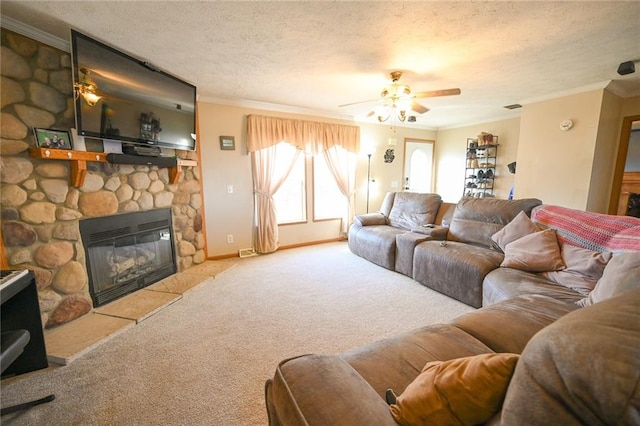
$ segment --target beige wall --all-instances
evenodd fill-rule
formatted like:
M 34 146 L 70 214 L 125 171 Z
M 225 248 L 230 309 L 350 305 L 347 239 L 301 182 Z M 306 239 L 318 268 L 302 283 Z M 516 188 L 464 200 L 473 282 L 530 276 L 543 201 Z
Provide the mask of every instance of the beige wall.
M 640 96 L 631 97 L 623 99 L 621 113 L 622 117 L 632 116 L 636 115 L 640 115 Z
M 525 105 L 522 113 L 520 139 L 518 154 L 518 172 L 515 179 L 516 198 L 533 197 L 540 198 L 544 203 L 561 205 L 566 207 L 607 213 L 623 117 L 640 114 L 640 97 L 621 99 L 604 88 Z M 561 131 L 558 124 L 565 119 L 573 120 L 574 127 L 568 131 Z
M 619 142 L 619 138 L 622 122 L 621 112 L 622 108 L 622 99 L 608 91 L 604 90 L 599 124 L 598 129 L 593 161 L 593 168 L 590 183 L 588 196 L 586 210 L 603 213 L 607 213 L 608 209 L 611 191 L 616 164 Z
M 401 191 L 403 182 L 404 144 L 406 139 L 415 140 L 435 141 L 436 131 L 411 128 L 395 128 L 394 132 L 388 124 L 360 124 L 362 153 L 359 161 L 356 180 L 357 184 L 356 213 L 366 213 L 367 149 L 374 150 L 371 159 L 371 177 L 372 181 L 370 187 L 369 211 L 374 212 L 379 210 L 385 194 L 391 191 Z M 395 157 L 392 163 L 384 163 L 384 156 L 387 149 L 393 149 Z M 390 138 L 396 139 L 396 146 L 390 146 L 389 142 Z
M 516 198 L 535 197 L 546 203 L 605 212 L 610 190 L 610 181 L 619 138 L 622 117 L 640 113 L 640 97 L 623 99 L 602 90 L 588 92 L 526 105 L 522 111 L 522 117 L 437 131 L 398 127 L 394 133 L 387 124 L 360 124 L 362 149 L 357 169 L 356 214 L 366 212 L 367 151 L 372 149 L 369 211 L 377 211 L 386 192 L 402 190 L 405 139 L 435 140 L 434 149 L 435 191 L 447 202 L 457 202 L 463 194 L 466 140 L 486 131 L 499 136 L 498 163 L 495 186 L 495 197 L 506 198 L 515 182 Z M 209 258 L 236 254 L 239 248 L 253 247 L 253 199 L 250 161 L 246 151 L 246 116 L 251 113 L 332 122 L 346 121 L 199 102 L 199 142 L 201 154 Z M 280 226 L 280 245 L 285 246 L 333 239 L 339 236 L 339 220 L 314 222 L 310 219 L 308 223 Z M 220 151 L 219 140 L 220 135 L 235 136 L 236 151 Z M 560 131 L 559 124 L 564 119 L 573 119 L 574 127 L 568 132 Z M 394 148 L 395 158 L 392 163 L 384 163 L 385 150 Z M 518 161 L 517 175 L 508 174 L 507 163 Z M 227 185 L 234 185 L 234 194 L 227 194 Z M 226 238 L 230 234 L 234 236 L 234 243 L 228 244 Z M 389 146 L 389 138 L 396 138 L 396 146 Z M 310 180 L 310 166 L 307 171 Z
M 246 115 L 257 114 L 304 119 L 318 121 L 354 124 L 350 122 L 318 117 L 199 102 L 199 144 L 201 157 L 207 232 L 208 256 L 215 257 L 236 254 L 239 249 L 253 247 L 253 189 L 250 158 L 246 150 Z M 416 129 L 400 129 L 394 134 L 387 125 L 360 124 L 362 146 L 376 148 L 371 160 L 371 177 L 375 180 L 370 189 L 370 211 L 377 211 L 386 192 L 401 189 L 391 187 L 392 181 L 401 182 L 403 142 L 405 137 L 434 140 L 435 132 Z M 280 245 L 285 246 L 339 238 L 340 224 L 339 220 L 312 221 L 312 204 L 308 204 L 309 222 L 302 224 L 285 225 L 279 227 Z M 366 192 L 367 158 L 363 149 L 357 168 L 356 213 L 364 213 L 366 209 Z M 387 148 L 389 136 L 397 138 L 398 143 L 395 149 L 396 157 L 393 163 L 384 163 L 383 157 Z M 236 151 L 220 151 L 219 139 L 220 135 L 235 136 Z M 308 182 L 311 182 L 311 168 L 308 164 L 307 171 Z M 231 195 L 227 192 L 227 185 L 232 185 L 235 190 Z M 233 235 L 235 243 L 227 243 L 227 235 Z
M 508 172 L 507 164 L 515 161 L 518 148 L 520 125 L 520 118 L 511 119 L 498 121 L 451 129 L 440 130 L 437 134 L 436 151 L 436 161 L 437 165 L 436 178 L 436 192 L 442 196 L 444 201 L 454 203 L 458 201 L 463 194 L 466 159 L 466 148 L 467 138 L 475 138 L 483 131 L 499 136 L 499 145 L 497 153 L 497 163 L 494 195 L 498 198 L 506 199 L 513 184 L 514 176 Z
M 547 204 L 554 204 L 577 209 L 586 209 L 589 193 L 603 94 L 603 90 L 596 90 L 574 95 L 528 104 L 523 107 L 517 161 L 518 166 L 515 178 L 515 193 L 517 198 L 535 197 Z M 567 131 L 562 131 L 559 126 L 560 122 L 566 119 L 573 120 L 573 128 Z

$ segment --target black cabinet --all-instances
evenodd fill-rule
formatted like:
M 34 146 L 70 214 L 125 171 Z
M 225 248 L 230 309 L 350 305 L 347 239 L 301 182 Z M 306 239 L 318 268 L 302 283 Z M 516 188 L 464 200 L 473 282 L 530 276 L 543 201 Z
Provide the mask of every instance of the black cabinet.
M 28 341 L 23 351 L 2 373 L 3 378 L 45 368 L 48 366 L 36 284 L 33 272 L 29 271 L 19 276 L 15 279 L 4 280 L 5 273 L 11 271 L 3 271 L 3 280 L 0 286 L 0 312 L 2 332 L 8 333 L 25 329 L 28 333 Z M 5 340 L 3 346 L 7 343 L 7 348 L 3 347 L 2 351 L 9 350 L 9 340 Z

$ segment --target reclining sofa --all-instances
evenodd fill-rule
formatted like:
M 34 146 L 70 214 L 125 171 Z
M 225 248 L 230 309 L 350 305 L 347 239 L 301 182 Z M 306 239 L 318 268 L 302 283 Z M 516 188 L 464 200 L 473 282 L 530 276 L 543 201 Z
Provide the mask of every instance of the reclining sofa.
M 444 324 L 436 324 L 335 355 L 304 355 L 282 361 L 266 384 L 266 404 L 270 425 L 404 425 L 401 409 L 420 378 L 443 366 L 489 354 L 511 355 L 518 360 L 490 409 L 466 408 L 474 417 L 472 423 L 496 425 L 599 424 L 640 424 L 640 233 L 640 219 L 600 214 L 541 204 L 539 200 L 464 199 L 453 207 L 445 206 L 446 213 L 430 211 L 424 220 L 435 225 L 436 235 L 422 234 L 423 222 L 406 222 L 400 226 L 389 218 L 397 199 L 412 206 L 414 214 L 419 214 L 428 203 L 416 201 L 423 197 L 436 204 L 437 194 L 403 195 L 389 195 L 380 213 L 364 215 L 356 220 L 349 233 L 349 246 L 353 252 L 391 270 L 401 264 L 408 272 L 406 256 L 411 256 L 411 275 L 417 282 L 480 308 Z M 431 420 L 429 424 L 463 424 L 464 403 L 439 404 L 451 419 Z M 450 385 L 443 375 L 437 385 L 419 388 L 436 394 L 439 402 L 466 390 L 440 391 Z M 385 400 L 390 388 L 401 394 L 395 407 Z M 369 240 L 382 249 L 385 255 L 375 254 L 361 246 Z M 464 374 L 457 372 L 453 384 L 463 382 Z M 544 250 L 538 253 L 541 239 L 545 241 Z M 476 391 L 481 396 L 488 386 Z
M 456 204 L 442 203 L 440 195 L 404 192 L 392 192 L 387 194 L 379 212 L 356 216 L 348 234 L 348 244 L 352 252 L 378 265 L 411 277 L 422 284 L 476 308 L 482 306 L 482 283 L 485 276 L 500 265 L 504 255 L 492 245 L 491 236 L 511 221 L 522 211 L 529 216 L 533 208 L 541 204 L 539 199 L 512 200 L 464 198 Z

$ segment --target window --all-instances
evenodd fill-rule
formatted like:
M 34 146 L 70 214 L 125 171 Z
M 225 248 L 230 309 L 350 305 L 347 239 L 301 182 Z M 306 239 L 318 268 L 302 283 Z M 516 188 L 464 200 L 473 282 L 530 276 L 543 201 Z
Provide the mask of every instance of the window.
M 314 220 L 332 219 L 341 218 L 346 215 L 346 201 L 344 196 L 340 190 L 333 175 L 329 169 L 325 158 L 323 154 L 318 154 L 313 157 L 313 163 L 314 201 Z
M 290 173 L 277 191 L 273 196 L 276 208 L 277 219 L 277 223 L 282 224 L 306 221 L 306 193 L 305 188 L 306 184 L 305 173 L 305 155 L 298 155 L 295 163 Z M 289 166 L 292 158 L 296 153 L 296 148 L 288 143 L 281 143 L 277 145 L 275 169 L 283 173 Z

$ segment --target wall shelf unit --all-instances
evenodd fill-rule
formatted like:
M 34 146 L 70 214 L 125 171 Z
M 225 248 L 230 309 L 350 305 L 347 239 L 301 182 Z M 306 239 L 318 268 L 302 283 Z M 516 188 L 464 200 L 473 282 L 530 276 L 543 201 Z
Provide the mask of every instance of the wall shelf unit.
M 70 185 L 74 187 L 82 187 L 87 171 L 87 162 L 108 162 L 116 164 L 135 164 L 156 165 L 169 168 L 169 177 L 171 185 L 177 183 L 182 173 L 182 166 L 198 166 L 197 161 L 174 158 L 133 156 L 124 154 L 110 154 L 99 152 L 93 152 L 69 150 L 46 148 L 33 148 L 29 150 L 29 157 L 47 160 L 65 160 L 70 162 Z
M 490 143 L 479 143 L 477 139 L 469 138 L 467 140 L 465 178 L 464 183 L 463 196 L 479 198 L 490 197 L 494 197 L 494 183 L 496 176 L 497 155 L 498 147 L 498 137 L 494 135 Z

